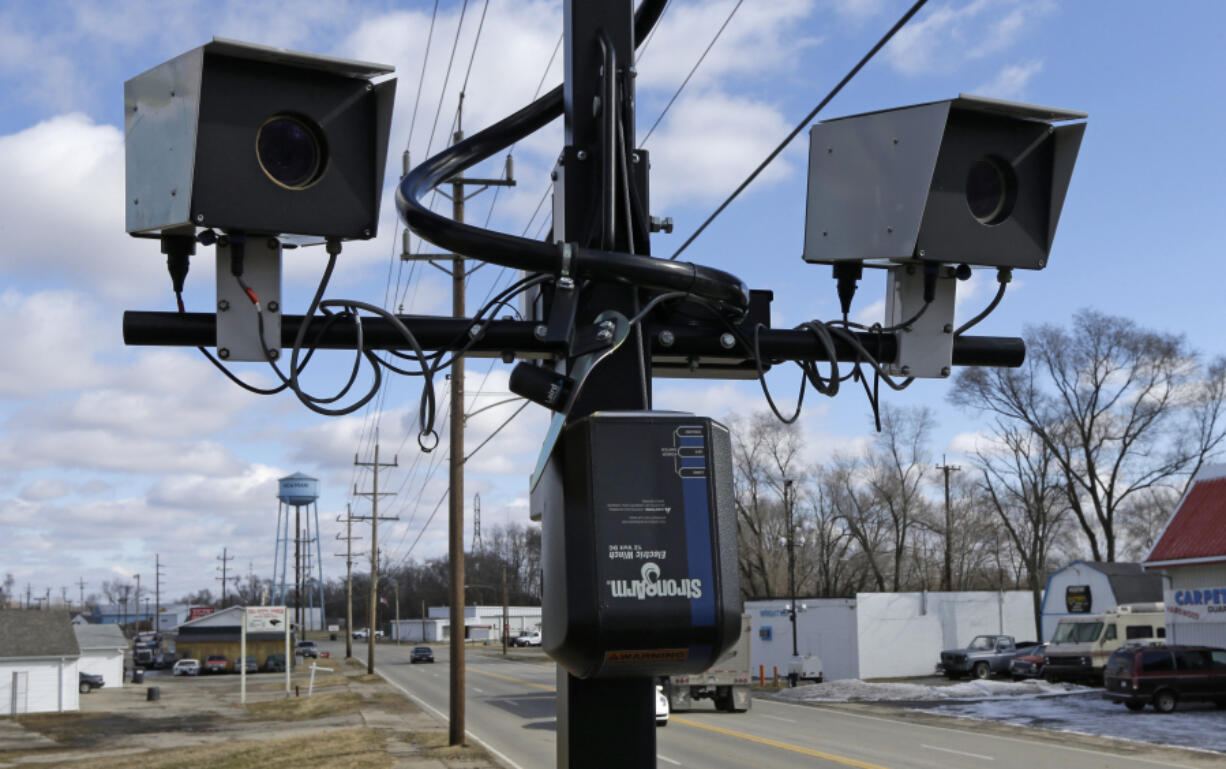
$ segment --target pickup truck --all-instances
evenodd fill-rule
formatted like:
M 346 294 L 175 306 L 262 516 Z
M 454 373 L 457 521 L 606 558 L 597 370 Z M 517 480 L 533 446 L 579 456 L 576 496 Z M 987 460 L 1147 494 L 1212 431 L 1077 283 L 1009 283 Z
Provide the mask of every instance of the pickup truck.
M 937 669 L 952 680 L 968 675 L 980 679 L 985 679 L 995 674 L 1009 674 L 1010 664 L 1014 658 L 1035 653 L 1039 643 L 1034 641 L 1016 642 L 1012 636 L 1002 635 L 981 635 L 975 637 L 966 648 L 942 651 Z

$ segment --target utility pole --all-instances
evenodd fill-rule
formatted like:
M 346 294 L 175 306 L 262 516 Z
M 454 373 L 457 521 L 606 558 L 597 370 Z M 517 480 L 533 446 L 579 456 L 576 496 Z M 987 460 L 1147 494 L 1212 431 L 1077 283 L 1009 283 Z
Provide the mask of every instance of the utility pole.
M 160 628 L 160 585 L 163 573 L 163 568 L 160 564 L 160 554 L 155 552 L 155 609 L 153 626 L 151 629 L 156 633 Z
M 399 646 L 401 642 L 400 635 L 400 608 L 399 585 L 397 577 L 393 577 L 392 581 L 395 594 L 395 618 L 396 622 L 395 629 L 395 643 Z
M 135 574 L 136 590 L 136 613 L 137 619 L 135 624 L 137 625 L 137 632 L 139 632 L 140 600 L 141 591 L 140 584 L 140 573 Z
M 784 502 L 786 518 L 790 606 L 790 612 L 792 636 L 792 659 L 789 665 L 788 677 L 790 686 L 796 687 L 801 670 L 799 668 L 797 618 L 797 602 L 795 578 L 795 534 L 793 516 L 793 479 L 784 479 Z
M 79 595 L 79 602 L 82 612 L 85 608 L 84 593 L 85 581 L 80 577 L 77 584 L 80 592 Z
M 450 370 L 449 456 L 448 539 L 450 593 L 449 600 L 450 628 L 449 745 L 464 745 L 465 735 L 464 561 L 463 532 L 464 398 L 465 375 L 464 356 L 457 354 L 453 358 Z M 487 179 L 465 178 L 458 175 L 450 179 L 451 193 L 439 192 L 453 202 L 453 219 L 462 224 L 465 220 L 465 201 L 490 186 L 515 186 L 510 158 L 508 154 L 505 179 Z M 410 255 L 407 246 L 401 258 L 406 260 L 425 259 L 452 276 L 452 317 L 463 318 L 466 313 L 465 288 L 467 276 L 464 256 L 451 254 L 452 269 L 448 270 L 432 260 L 448 255 Z M 456 144 L 463 140 L 462 113 L 464 95 L 461 91 L 453 140 Z M 466 196 L 463 189 L 465 184 L 481 186 L 477 191 Z M 479 525 L 474 530 L 475 540 L 479 538 Z M 404 173 L 409 172 L 406 152 Z
M 502 585 L 503 601 L 502 624 L 502 644 L 504 657 L 506 657 L 508 652 L 509 618 L 509 593 L 506 564 L 502 565 Z
M 45 591 L 45 596 L 43 600 L 44 602 L 42 608 L 46 609 L 50 609 L 50 601 L 51 589 L 49 586 Z
M 473 505 L 473 531 L 472 552 L 477 553 L 483 549 L 483 544 L 481 530 L 481 514 L 480 495 L 475 493 Z
M 31 594 L 31 586 L 28 581 L 26 591 L 26 597 L 25 608 L 29 609 L 32 601 Z
M 69 609 L 71 608 L 69 602 L 67 598 L 67 592 L 68 588 L 65 586 L 61 586 L 62 599 L 62 603 L 65 607 Z
M 223 548 L 223 554 L 215 560 L 221 561 L 220 569 L 221 573 L 221 577 L 215 578 L 221 581 L 222 588 L 221 605 L 222 609 L 226 608 L 226 593 L 228 581 L 237 579 L 237 577 L 228 577 L 228 562 L 234 560 L 234 556 L 228 556 L 228 548 Z
M 347 596 L 346 607 L 346 658 L 352 658 L 353 610 L 352 573 L 353 558 L 360 555 L 352 550 L 352 540 L 361 538 L 352 536 L 352 526 L 353 520 L 351 508 L 347 503 L 347 512 L 343 521 L 346 525 L 346 530 L 344 538 L 337 534 L 337 539 L 344 539 L 346 543 L 346 553 L 336 555 L 346 557 L 346 590 Z M 337 522 L 341 522 L 340 517 Z
M 398 467 L 398 458 L 394 456 L 393 463 L 380 463 L 378 433 L 376 428 L 374 455 L 373 462 L 361 462 L 355 453 L 354 466 L 373 468 L 372 492 L 359 492 L 355 485 L 354 494 L 371 498 L 372 512 L 370 516 L 349 516 L 354 520 L 371 520 L 371 572 L 369 598 L 368 659 L 368 674 L 374 674 L 375 646 L 375 635 L 377 624 L 378 542 L 378 521 L 383 520 L 400 520 L 395 516 L 378 516 L 378 505 L 380 496 L 393 496 L 395 492 L 379 492 L 378 488 L 379 472 L 382 467 Z
M 942 470 L 944 478 L 944 505 L 945 519 L 944 542 L 944 557 L 941 588 L 944 592 L 953 590 L 952 581 L 952 539 L 953 529 L 951 505 L 950 476 L 952 472 L 961 470 L 960 466 L 948 464 L 943 456 L 941 465 L 937 465 L 935 469 Z
M 422 624 L 421 629 L 421 640 L 424 644 L 426 641 L 426 605 L 425 600 L 421 600 L 421 620 Z

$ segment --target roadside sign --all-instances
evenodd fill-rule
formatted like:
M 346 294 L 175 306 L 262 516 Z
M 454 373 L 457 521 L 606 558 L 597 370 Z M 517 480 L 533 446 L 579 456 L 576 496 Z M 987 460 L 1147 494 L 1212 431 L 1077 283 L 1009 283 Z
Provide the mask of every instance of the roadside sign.
M 285 630 L 286 616 L 286 607 L 280 606 L 256 606 L 247 608 L 247 622 L 246 627 L 248 632 L 280 632 Z

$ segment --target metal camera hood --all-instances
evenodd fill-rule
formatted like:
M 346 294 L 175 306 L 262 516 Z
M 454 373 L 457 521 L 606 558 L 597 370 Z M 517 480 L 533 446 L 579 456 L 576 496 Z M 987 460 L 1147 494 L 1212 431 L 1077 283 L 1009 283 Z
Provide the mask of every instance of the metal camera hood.
M 307 240 L 372 238 L 376 233 L 395 86 L 393 78 L 374 84 L 371 79 L 394 71 L 390 66 L 309 54 L 217 38 L 126 81 L 124 88 L 126 172 L 126 230 L 135 234 L 209 227 L 226 230 L 301 236 Z M 267 163 L 266 149 L 277 159 L 302 160 L 308 165 L 305 175 L 288 180 Z M 287 134 L 274 134 L 266 128 L 277 123 Z
M 964 95 L 954 99 L 833 119 L 815 125 L 810 132 L 810 156 L 804 260 L 818 262 L 922 259 L 942 262 L 1028 269 L 1045 268 L 1086 123 L 1054 124 L 1087 118 L 1086 113 Z

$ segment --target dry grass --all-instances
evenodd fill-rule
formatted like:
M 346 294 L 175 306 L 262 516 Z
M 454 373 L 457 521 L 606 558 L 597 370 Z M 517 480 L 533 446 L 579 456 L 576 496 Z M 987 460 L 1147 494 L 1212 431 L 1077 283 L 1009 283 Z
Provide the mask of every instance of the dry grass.
M 187 716 L 144 718 L 115 713 L 77 713 L 49 713 L 20 716 L 18 722 L 32 732 L 41 734 L 55 741 L 59 746 L 69 748 L 88 748 L 122 735 L 153 733 L 168 731 L 184 731 L 207 732 L 217 729 L 222 720 L 212 714 L 195 714 Z
M 357 715 L 362 704 L 362 698 L 358 693 L 345 691 L 319 694 L 309 697 L 294 697 L 246 704 L 246 711 L 252 717 L 258 719 L 289 721 L 301 721 L 334 716 Z
M 448 746 L 449 736 L 447 730 L 435 730 L 433 731 L 418 731 L 410 732 L 405 735 L 406 739 L 413 744 L 422 748 L 424 755 L 432 758 L 457 760 L 470 759 L 492 761 L 489 755 L 480 747 L 474 744 L 459 746 Z
M 87 762 L 88 769 L 131 769 L 134 765 L 146 769 L 300 769 L 305 766 L 317 766 L 332 769 L 387 769 L 393 763 L 386 751 L 386 738 L 376 730 L 361 728 L 318 732 L 308 737 L 298 737 L 261 741 L 240 741 L 218 746 L 123 756 L 111 760 L 95 759 Z M 41 766 L 69 766 L 83 769 L 81 761 L 68 764 L 41 764 Z

